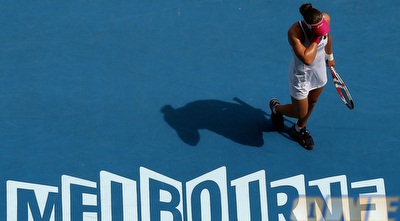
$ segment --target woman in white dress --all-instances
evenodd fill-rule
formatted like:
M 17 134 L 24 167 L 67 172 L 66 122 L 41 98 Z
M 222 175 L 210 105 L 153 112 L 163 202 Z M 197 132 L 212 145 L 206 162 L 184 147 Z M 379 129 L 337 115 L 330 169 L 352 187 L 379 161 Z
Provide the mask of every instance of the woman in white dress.
M 310 116 L 327 80 L 326 66 L 333 66 L 335 63 L 332 50 L 332 39 L 329 33 L 330 29 L 330 16 L 312 7 L 312 3 L 305 3 L 299 9 L 304 19 L 293 24 L 288 31 L 288 40 L 293 52 L 293 56 L 289 70 L 289 88 L 292 102 L 289 104 L 280 104 L 276 98 L 271 99 L 270 104 L 271 112 L 271 120 L 277 130 L 282 131 L 284 127 L 284 122 L 283 115 L 298 119 L 291 129 L 289 135 L 303 147 L 310 150 L 314 147 L 314 141 L 309 132 L 306 128 L 306 124 Z

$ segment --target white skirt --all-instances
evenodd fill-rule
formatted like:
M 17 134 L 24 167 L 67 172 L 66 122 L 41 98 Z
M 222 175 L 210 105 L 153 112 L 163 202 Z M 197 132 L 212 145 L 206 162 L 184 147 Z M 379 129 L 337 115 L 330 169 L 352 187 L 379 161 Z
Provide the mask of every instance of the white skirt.
M 302 100 L 308 97 L 309 92 L 312 90 L 323 87 L 327 82 L 327 75 L 325 57 L 325 53 L 322 47 L 322 50 L 317 52 L 317 56 L 316 57 L 311 65 L 306 65 L 298 59 L 296 55 L 293 55 L 293 59 L 289 68 L 289 83 L 290 95 L 297 100 Z

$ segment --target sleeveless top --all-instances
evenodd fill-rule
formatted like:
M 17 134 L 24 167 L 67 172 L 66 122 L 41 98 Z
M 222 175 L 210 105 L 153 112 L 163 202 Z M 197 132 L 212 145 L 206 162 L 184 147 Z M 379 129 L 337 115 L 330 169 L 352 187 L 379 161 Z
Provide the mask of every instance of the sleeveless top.
M 307 98 L 309 91 L 322 87 L 327 83 L 327 76 L 325 56 L 325 51 L 324 49 L 327 44 L 328 40 L 327 36 L 323 36 L 318 46 L 317 53 L 315 58 L 311 65 L 307 65 L 302 62 L 294 53 L 292 48 L 293 56 L 289 69 L 289 79 L 290 95 L 297 100 L 301 100 Z M 310 44 L 310 41 L 304 29 L 303 25 L 300 20 L 299 23 L 305 37 L 305 42 L 303 43 L 307 48 Z

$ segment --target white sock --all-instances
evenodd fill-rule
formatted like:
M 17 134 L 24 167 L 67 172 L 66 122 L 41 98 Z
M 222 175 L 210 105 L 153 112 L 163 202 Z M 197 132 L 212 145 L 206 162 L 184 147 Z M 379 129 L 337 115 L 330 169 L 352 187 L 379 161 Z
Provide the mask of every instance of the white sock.
M 275 115 L 276 113 L 277 115 L 276 108 L 278 105 L 279 107 L 279 104 L 277 104 L 272 108 Z
M 295 123 L 295 128 L 297 132 L 301 132 L 299 131 L 304 127 L 299 127 L 297 123 Z

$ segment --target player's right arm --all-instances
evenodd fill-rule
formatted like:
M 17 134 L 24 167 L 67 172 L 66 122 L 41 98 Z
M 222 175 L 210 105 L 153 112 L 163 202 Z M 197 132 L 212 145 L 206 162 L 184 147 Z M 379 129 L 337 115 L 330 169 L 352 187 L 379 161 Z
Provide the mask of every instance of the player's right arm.
M 304 64 L 309 65 L 313 62 L 316 56 L 318 47 L 318 43 L 317 42 L 313 42 L 307 47 L 303 44 L 305 37 L 301 28 L 297 22 L 295 22 L 288 31 L 288 40 L 295 54 Z

